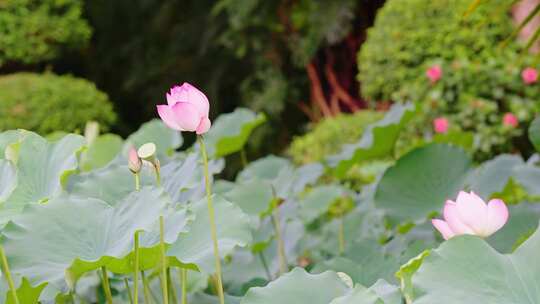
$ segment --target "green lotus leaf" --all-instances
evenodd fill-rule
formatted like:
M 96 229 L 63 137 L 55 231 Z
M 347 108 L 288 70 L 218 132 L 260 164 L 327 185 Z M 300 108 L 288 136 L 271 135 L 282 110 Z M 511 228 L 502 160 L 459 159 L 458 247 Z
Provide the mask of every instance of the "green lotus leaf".
M 237 108 L 232 113 L 222 114 L 214 121 L 212 127 L 204 136 L 209 155 L 213 158 L 219 158 L 242 150 L 253 130 L 267 120 L 263 113 L 257 114 L 250 110 L 245 108 Z
M 7 130 L 9 131 L 1 132 L 0 135 L 0 159 L 2 159 L 6 158 L 5 152 L 7 148 L 10 144 L 15 143 L 21 140 L 27 132 L 28 131 L 20 130 Z
M 161 120 L 155 119 L 145 123 L 134 133 L 127 138 L 124 147 L 124 154 L 127 155 L 127 150 L 131 145 L 137 148 L 146 143 L 152 142 L 156 145 L 157 151 L 157 156 L 161 161 L 165 160 L 167 156 L 169 156 L 182 145 L 183 139 L 180 132 L 168 128 Z
M 188 234 L 180 235 L 177 241 L 167 250 L 167 255 L 174 257 L 181 262 L 195 264 L 201 272 L 208 274 L 214 273 L 214 255 L 210 230 L 209 231 L 210 224 L 206 197 L 190 206 L 195 216 L 195 220 L 190 227 L 190 231 Z M 246 246 L 251 240 L 251 234 L 249 228 L 250 223 L 249 216 L 243 213 L 241 209 L 220 196 L 214 194 L 213 198 L 219 251 L 222 258 L 231 253 L 236 246 Z
M 502 154 L 493 159 L 483 163 L 483 164 L 472 172 L 468 178 L 469 188 L 482 197 L 489 198 L 495 193 L 502 192 L 505 187 L 514 173 L 514 168 L 524 164 L 524 163 L 521 157 L 514 155 L 510 155 Z
M 345 195 L 347 191 L 343 187 L 336 185 L 323 185 L 311 189 L 309 193 L 299 202 L 300 206 L 299 214 L 302 219 L 305 223 L 309 223 L 320 217 L 322 215 L 326 213 L 333 202 L 337 199 Z
M 123 140 L 120 136 L 113 134 L 103 134 L 98 137 L 90 144 L 85 152 L 81 156 L 81 170 L 88 171 L 104 167 L 112 161 L 121 151 L 123 144 Z
M 384 118 L 368 127 L 361 138 L 357 143 L 349 144 L 344 145 L 342 151 L 335 155 L 331 156 L 327 159 L 328 163 L 333 169 L 333 173 L 339 178 L 343 178 L 350 168 L 355 164 L 359 162 L 382 157 L 391 156 L 398 137 L 401 130 L 414 115 L 415 111 L 414 107 L 409 104 L 405 105 L 395 104 L 386 114 Z
M 330 304 L 348 304 L 352 303 L 357 304 L 385 304 L 385 302 L 373 291 L 361 285 L 356 285 L 354 289 L 348 294 L 344 296 L 335 299 L 330 302 Z
M 40 296 L 47 283 L 43 283 L 36 286 L 32 286 L 32 284 L 25 278 L 15 278 L 15 285 L 18 286 L 16 290 L 17 298 L 19 303 L 30 304 L 37 304 Z M 7 283 L 6 283 L 4 279 L 0 286 L 0 294 L 3 295 L 0 299 L 0 303 L 11 304 L 15 304 L 15 301 L 11 294 Z
M 4 159 L 0 159 L 0 202 L 2 202 L 9 196 L 16 186 L 17 182 L 17 175 L 15 167 L 12 162 Z
M 375 195 L 375 206 L 383 209 L 391 222 L 416 222 L 425 220 L 429 215 L 441 211 L 444 203 L 448 199 L 455 198 L 458 192 L 463 189 L 467 175 L 471 166 L 471 161 L 467 154 L 459 148 L 442 144 L 431 144 L 413 150 L 402 157 L 384 173 L 377 187 Z
M 43 205 L 29 205 L 24 211 L 5 227 L 2 233 L 4 237 L 2 241 L 13 273 L 27 277 L 33 285 L 48 282 L 54 288 L 64 292 L 74 285 L 81 275 L 104 266 L 111 271 L 118 273 L 130 273 L 133 269 L 132 263 L 133 239 L 135 231 L 140 231 L 141 261 L 140 269 L 147 269 L 155 267 L 159 261 L 158 255 L 159 233 L 158 219 L 161 214 L 165 216 L 165 242 L 169 244 L 175 242 L 179 234 L 187 231 L 191 217 L 186 209 L 173 210 L 169 199 L 162 189 L 145 187 L 140 191 L 131 193 L 119 202 L 111 203 L 96 199 L 67 195 L 55 198 Z
M 250 289 L 240 303 L 243 304 L 267 304 L 284 303 L 307 304 L 328 304 L 334 299 L 343 296 L 347 293 L 348 288 L 335 272 L 330 271 L 314 275 L 307 273 L 303 268 L 295 268 L 290 272 L 282 276 L 264 287 L 255 287 Z
M 257 218 L 269 209 L 273 196 L 271 185 L 261 180 L 254 179 L 240 184 L 235 184 L 231 190 L 224 193 L 223 196 L 241 208 L 243 212 L 251 216 L 257 217 Z
M 513 251 L 527 238 L 537 229 L 540 218 L 540 206 L 536 204 L 532 204 L 524 202 L 518 205 L 508 206 L 510 216 L 507 223 L 498 231 L 487 239 L 487 241 L 493 248 L 502 253 L 509 253 Z
M 55 142 L 49 142 L 35 133 L 26 132 L 18 145 L 18 154 L 16 163 L 17 179 L 17 184 L 10 194 L 1 205 L 0 210 L 0 222 L 5 223 L 14 215 L 18 213 L 27 205 L 31 203 L 43 202 L 60 194 L 62 191 L 68 176 L 74 172 L 78 167 L 77 155 L 83 147 L 84 143 L 84 138 L 77 135 L 68 135 Z
M 414 290 L 414 303 L 444 303 L 488 303 L 492 304 L 515 303 L 540 303 L 540 264 L 536 263 L 540 246 L 540 233 L 538 229 L 533 235 L 511 254 L 501 254 L 491 247 L 483 239 L 473 236 L 463 236 L 455 237 L 443 243 L 438 249 L 432 250 L 430 254 L 424 258 L 417 270 L 413 273 L 411 283 Z

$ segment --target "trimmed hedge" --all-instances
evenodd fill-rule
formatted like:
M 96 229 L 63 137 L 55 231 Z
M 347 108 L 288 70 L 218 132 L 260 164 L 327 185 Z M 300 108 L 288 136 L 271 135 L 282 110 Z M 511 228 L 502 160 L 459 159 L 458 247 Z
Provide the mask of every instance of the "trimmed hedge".
M 44 74 L 24 73 L 17 73 L 0 77 L 0 131 L 19 128 L 35 131 L 41 134 L 46 134 L 56 131 L 63 131 L 70 132 L 83 130 L 87 121 L 92 120 L 99 122 L 102 130 L 106 131 L 116 118 L 112 105 L 106 94 L 98 90 L 93 83 L 83 79 L 79 79 L 71 76 L 60 76 L 49 73 Z

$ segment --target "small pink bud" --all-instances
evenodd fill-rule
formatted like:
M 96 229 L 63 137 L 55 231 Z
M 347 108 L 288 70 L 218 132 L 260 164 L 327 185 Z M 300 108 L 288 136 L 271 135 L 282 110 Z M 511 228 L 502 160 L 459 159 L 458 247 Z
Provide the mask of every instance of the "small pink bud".
M 524 69 L 521 74 L 522 79 L 525 84 L 532 84 L 536 82 L 538 78 L 538 74 L 537 70 L 531 67 L 528 67 Z
M 440 117 L 433 120 L 433 127 L 436 133 L 445 133 L 447 132 L 449 127 L 449 123 L 447 119 L 443 117 Z
M 430 80 L 432 84 L 436 83 L 442 76 L 442 68 L 438 65 L 434 65 L 427 69 L 426 74 L 426 75 Z
M 142 167 L 142 162 L 138 155 L 136 150 L 132 146 L 129 150 L 128 155 L 128 167 L 132 173 L 136 174 L 139 173 Z
M 503 125 L 507 126 L 514 127 L 514 128 L 518 126 L 518 120 L 516 116 L 514 114 L 510 113 L 505 113 L 503 117 Z
M 483 199 L 473 192 L 468 193 L 461 190 L 455 202 L 451 200 L 447 200 L 444 207 L 443 214 L 444 220 L 440 219 L 433 219 L 432 224 L 442 235 L 446 240 L 455 236 L 464 234 L 475 235 L 485 238 L 490 236 L 504 226 L 508 220 L 509 214 L 508 208 L 502 200 L 498 199 L 492 199 L 486 204 Z
M 209 118 L 209 102 L 204 93 L 188 83 L 185 83 L 180 86 L 176 86 L 171 88 L 170 92 L 166 94 L 167 101 L 167 105 L 157 105 L 158 114 L 162 120 L 169 128 L 180 131 L 186 131 L 195 132 L 200 135 L 207 132 L 211 126 L 211 122 Z

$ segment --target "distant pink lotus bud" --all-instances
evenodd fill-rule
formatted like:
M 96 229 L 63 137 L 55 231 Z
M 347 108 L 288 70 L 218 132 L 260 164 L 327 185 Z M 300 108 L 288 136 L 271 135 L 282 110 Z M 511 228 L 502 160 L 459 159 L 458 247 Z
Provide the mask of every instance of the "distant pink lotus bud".
M 447 119 L 443 117 L 440 117 L 433 120 L 433 127 L 436 133 L 445 133 L 448 131 L 449 125 L 448 119 Z
M 431 83 L 436 83 L 442 76 L 442 68 L 438 65 L 434 65 L 429 68 L 428 68 L 426 72 L 426 76 L 430 79 Z
M 142 162 L 138 155 L 138 154 L 134 147 L 129 148 L 128 157 L 128 167 L 132 173 L 136 174 L 139 173 L 142 167 Z
M 512 113 L 505 113 L 503 117 L 503 125 L 507 126 L 514 127 L 514 128 L 518 126 L 518 120 L 516 116 Z
M 160 117 L 167 126 L 178 131 L 193 131 L 198 134 L 202 134 L 207 132 L 211 126 L 211 122 L 209 118 L 209 102 L 206 96 L 199 90 L 188 83 L 184 83 L 180 86 L 174 86 L 166 96 L 168 105 L 158 105 L 157 110 Z
M 536 69 L 529 67 L 523 70 L 521 74 L 523 82 L 526 84 L 532 84 L 536 82 L 538 78 L 538 73 Z
M 433 219 L 432 224 L 442 235 L 446 240 L 458 235 L 468 234 L 478 236 L 485 238 L 490 236 L 504 226 L 508 219 L 509 215 L 507 207 L 503 201 L 499 199 L 493 199 L 489 201 L 487 205 L 483 200 L 472 191 L 469 193 L 461 191 L 458 195 L 456 201 L 447 200 L 445 204 L 443 214 L 444 220 L 438 219 Z

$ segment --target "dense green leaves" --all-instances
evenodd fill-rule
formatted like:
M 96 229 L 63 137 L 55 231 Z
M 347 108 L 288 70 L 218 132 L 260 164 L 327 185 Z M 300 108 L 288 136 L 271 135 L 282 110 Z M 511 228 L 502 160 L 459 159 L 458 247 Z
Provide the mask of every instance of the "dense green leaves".
M 540 117 L 536 117 L 532 122 L 529 127 L 528 133 L 530 141 L 534 146 L 537 151 L 540 151 Z
M 357 143 L 345 145 L 341 152 L 327 159 L 331 167 L 334 168 L 334 174 L 339 177 L 343 177 L 354 164 L 359 162 L 382 157 L 392 156 L 394 146 L 400 131 L 404 126 L 414 115 L 414 107 L 411 105 L 400 105 L 398 104 L 393 106 L 383 119 L 369 126 L 362 137 Z
M 446 145 L 433 144 L 411 151 L 398 160 L 395 165 L 387 170 L 379 182 L 375 196 L 376 205 L 384 210 L 389 218 L 394 221 L 409 221 L 414 222 L 426 219 L 430 214 L 441 211 L 445 201 L 455 197 L 459 190 L 462 190 L 471 165 L 471 161 L 465 152 L 458 148 Z

